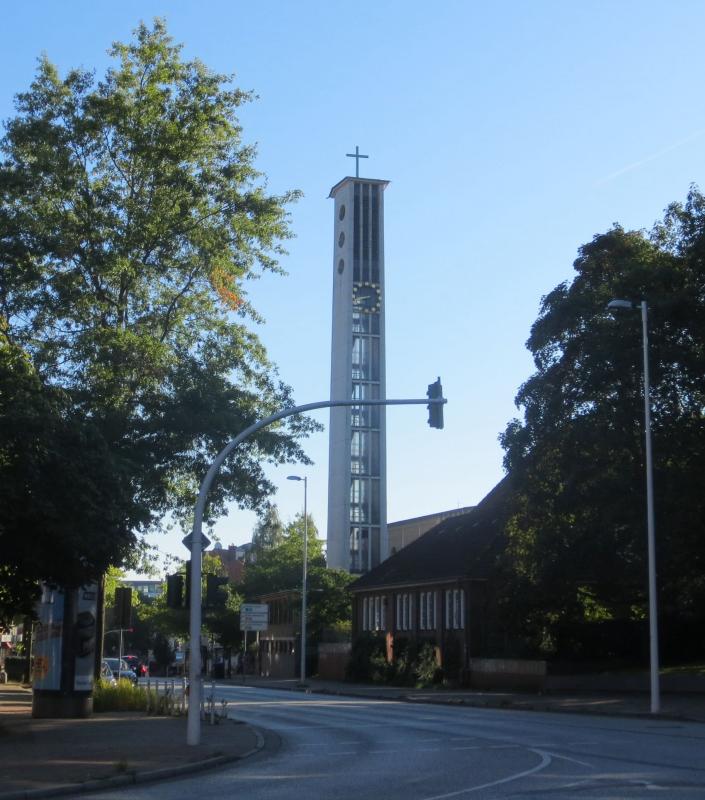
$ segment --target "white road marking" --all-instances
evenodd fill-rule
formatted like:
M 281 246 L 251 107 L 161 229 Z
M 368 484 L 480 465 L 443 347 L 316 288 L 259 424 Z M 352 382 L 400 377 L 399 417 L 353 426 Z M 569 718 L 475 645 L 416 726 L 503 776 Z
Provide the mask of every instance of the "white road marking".
M 584 762 L 576 759 L 550 752 L 546 751 L 548 755 L 554 758 L 563 760 L 583 766 L 590 769 L 597 769 L 594 765 L 587 762 Z
M 541 751 L 530 748 L 530 750 L 541 757 L 541 763 L 530 769 L 487 783 L 470 787 L 452 792 L 428 797 L 422 800 L 442 800 L 468 793 L 473 792 L 511 782 L 541 771 L 551 763 L 551 759 L 549 755 Z

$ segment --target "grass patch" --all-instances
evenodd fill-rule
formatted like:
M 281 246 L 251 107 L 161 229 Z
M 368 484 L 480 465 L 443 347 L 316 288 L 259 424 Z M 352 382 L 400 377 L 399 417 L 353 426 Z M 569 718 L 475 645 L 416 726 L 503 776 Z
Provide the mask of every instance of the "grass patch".
M 660 669 L 660 673 L 664 675 L 684 675 L 701 677 L 705 677 L 705 663 L 699 663 L 695 664 L 686 664 L 666 667 Z
M 120 679 L 116 685 L 100 679 L 94 688 L 93 697 L 93 707 L 95 712 L 122 711 L 145 711 L 149 709 L 153 711 L 158 707 L 157 693 L 144 687 L 133 685 L 128 679 Z

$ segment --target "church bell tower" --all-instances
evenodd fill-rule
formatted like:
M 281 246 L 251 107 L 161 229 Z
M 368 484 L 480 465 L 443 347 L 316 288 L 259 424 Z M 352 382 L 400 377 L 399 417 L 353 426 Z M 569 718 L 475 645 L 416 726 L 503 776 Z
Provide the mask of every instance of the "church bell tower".
M 332 320 L 331 399 L 380 399 L 386 397 L 385 366 L 384 191 L 389 181 L 359 177 L 359 151 L 356 147 L 356 177 L 346 177 L 332 188 L 329 195 L 334 201 L 333 303 Z M 376 566 L 389 555 L 386 521 L 386 439 L 384 406 L 357 406 L 332 408 L 330 413 L 327 554 L 328 566 L 362 574 Z

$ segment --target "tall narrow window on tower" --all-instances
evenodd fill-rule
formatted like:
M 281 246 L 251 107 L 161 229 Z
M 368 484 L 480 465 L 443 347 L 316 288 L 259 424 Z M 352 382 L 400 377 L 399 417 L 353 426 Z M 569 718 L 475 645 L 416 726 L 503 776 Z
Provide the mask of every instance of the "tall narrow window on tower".
M 385 376 L 384 275 L 384 191 L 389 181 L 347 176 L 332 188 L 330 196 L 335 202 L 334 216 L 333 293 L 331 374 L 331 400 L 381 399 L 386 396 Z M 330 409 L 327 565 L 358 573 L 366 572 L 388 556 L 386 516 L 386 443 L 384 407 L 369 407 L 362 402 L 358 407 Z

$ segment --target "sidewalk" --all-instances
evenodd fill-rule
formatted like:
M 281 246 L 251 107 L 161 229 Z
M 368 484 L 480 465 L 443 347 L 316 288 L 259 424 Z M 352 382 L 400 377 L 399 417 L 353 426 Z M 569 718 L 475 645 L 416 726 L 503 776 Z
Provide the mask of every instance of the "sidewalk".
M 215 726 L 202 725 L 202 743 L 195 747 L 186 745 L 186 717 L 159 717 L 136 713 L 100 713 L 88 719 L 70 720 L 36 720 L 31 718 L 31 691 L 16 684 L 0 685 L 0 800 L 64 795 L 77 796 L 81 791 L 172 777 L 199 769 L 214 767 L 251 755 L 263 746 L 262 736 L 248 725 L 226 720 Z M 420 703 L 429 703 L 506 709 L 649 717 L 649 693 L 532 694 L 462 690 L 417 690 L 408 688 L 347 683 L 312 679 L 302 685 L 297 681 L 247 677 L 243 683 L 242 678 L 216 682 L 222 684 Z M 658 717 L 705 723 L 705 694 L 664 693 L 661 698 L 662 712 Z
M 100 713 L 87 719 L 43 720 L 31 719 L 31 691 L 16 684 L 0 685 L 0 800 L 65 795 L 74 796 L 84 791 L 171 777 L 199 769 L 214 767 L 246 757 L 260 749 L 263 744 L 261 735 L 248 725 L 226 720 L 215 726 L 203 724 L 200 746 L 186 745 L 186 718 L 149 716 L 141 713 Z
M 603 714 L 628 717 L 639 716 L 650 716 L 650 695 L 644 692 L 612 693 L 605 692 L 545 694 L 493 691 L 434 689 L 417 690 L 413 688 L 363 684 L 309 679 L 303 687 L 297 679 L 279 680 L 246 676 L 245 685 L 278 689 L 304 691 L 392 700 L 489 708 L 572 713 Z M 672 693 L 662 692 L 661 697 L 661 711 L 658 717 L 663 718 L 705 723 L 705 693 Z M 224 682 L 242 686 L 242 678 Z

